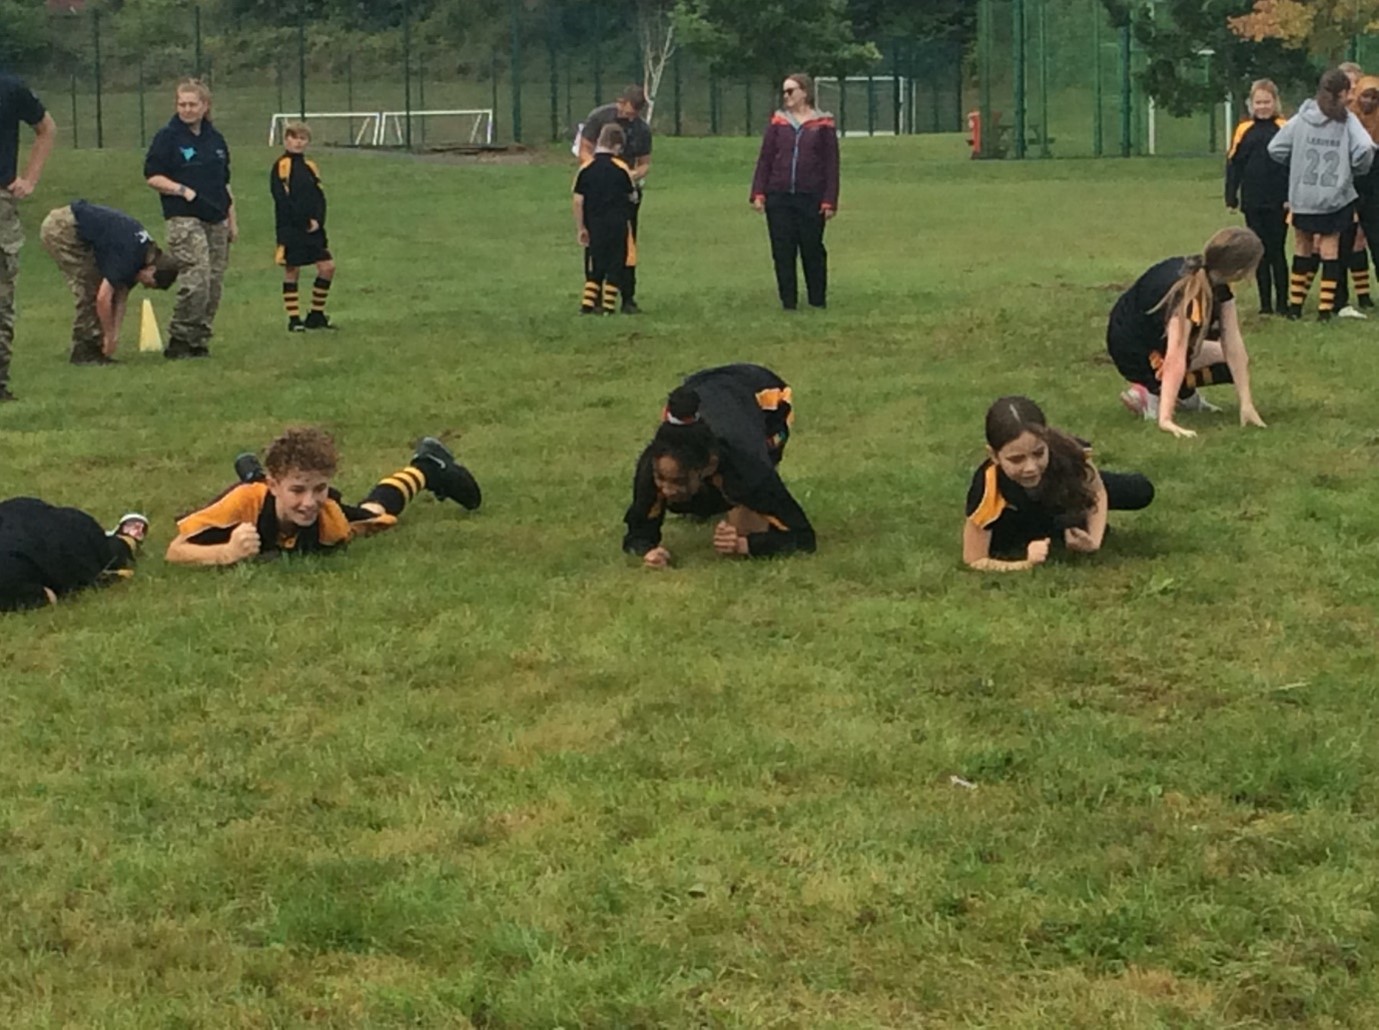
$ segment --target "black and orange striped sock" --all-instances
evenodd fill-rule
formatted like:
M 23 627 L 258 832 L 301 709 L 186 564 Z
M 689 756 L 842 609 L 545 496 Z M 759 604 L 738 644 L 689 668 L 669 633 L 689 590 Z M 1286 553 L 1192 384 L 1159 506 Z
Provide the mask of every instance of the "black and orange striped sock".
M 1336 295 L 1339 283 L 1344 272 L 1342 261 L 1338 259 L 1326 259 L 1321 262 L 1321 278 L 1318 310 L 1319 314 L 1329 316 L 1335 309 Z
M 1364 250 L 1355 250 L 1349 257 L 1349 270 L 1354 289 L 1357 302 L 1360 306 L 1369 306 L 1371 299 L 1371 279 L 1368 253 Z
M 409 465 L 396 472 L 382 478 L 375 486 L 364 500 L 378 504 L 389 514 L 395 516 L 400 515 L 407 505 L 426 485 L 426 474 L 424 470 L 414 465 Z
M 618 286 L 612 282 L 605 282 L 602 291 L 602 296 L 603 310 L 607 313 L 615 312 L 618 304 L 619 290 Z
M 322 313 L 325 309 L 329 291 L 333 280 L 324 278 L 318 276 L 314 281 L 312 293 L 312 304 L 311 309 L 313 313 Z
M 300 318 L 300 307 L 298 283 L 294 281 L 284 281 L 282 286 L 283 300 L 287 315 L 293 319 Z
M 1292 262 L 1289 287 L 1289 302 L 1291 307 L 1299 309 L 1303 306 L 1321 259 L 1315 255 L 1308 256 L 1294 255 Z
M 581 305 L 581 310 L 586 311 L 593 311 L 598 307 L 600 286 L 598 282 L 592 279 L 585 281 Z

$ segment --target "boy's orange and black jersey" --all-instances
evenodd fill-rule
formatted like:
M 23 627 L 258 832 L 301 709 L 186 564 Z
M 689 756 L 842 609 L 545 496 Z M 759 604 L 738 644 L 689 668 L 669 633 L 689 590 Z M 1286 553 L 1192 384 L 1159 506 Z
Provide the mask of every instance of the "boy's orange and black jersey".
M 625 515 L 626 530 L 622 548 L 629 554 L 642 555 L 659 545 L 666 511 L 709 518 L 741 505 L 765 517 L 771 529 L 748 536 L 749 555 L 757 557 L 816 550 L 816 538 L 809 520 L 776 471 L 794 418 L 792 389 L 770 369 L 748 363 L 706 369 L 687 378 L 683 384 L 696 390 L 700 398 L 700 416 L 711 428 L 720 448 L 717 471 L 688 503 L 670 505 L 656 488 L 649 447 L 640 455 L 634 476 L 632 502 Z
M 994 461 L 988 459 L 974 473 L 968 492 L 965 511 L 968 521 L 977 528 L 991 531 L 990 556 L 1002 560 L 1021 560 L 1026 557 L 1028 544 L 1045 538 L 1061 544 L 1064 530 L 1076 526 L 1085 527 L 1088 512 L 1064 512 L 1045 507 L 1037 497 L 1005 474 Z
M 227 543 L 235 527 L 246 522 L 256 525 L 261 541 L 261 553 L 288 552 L 300 554 L 327 551 L 357 537 L 397 525 L 396 515 L 377 514 L 367 509 L 341 503 L 341 495 L 332 488 L 318 515 L 316 522 L 306 528 L 280 523 L 276 511 L 276 505 L 265 483 L 238 483 L 205 507 L 178 519 L 178 535 L 187 537 L 190 543 L 200 545 L 217 545 Z
M 586 225 L 592 234 L 599 230 L 624 232 L 635 202 L 635 189 L 628 164 L 615 155 L 607 152 L 599 152 L 579 170 L 575 179 L 572 192 L 584 197 L 584 217 Z
M 326 221 L 327 205 L 318 167 L 315 162 L 300 154 L 283 153 L 275 162 L 270 172 L 270 188 L 275 204 L 275 220 L 278 244 L 290 246 L 300 241 L 302 235 L 307 234 L 312 220 L 318 224 L 318 231 L 324 231 Z
M 1225 200 L 1227 207 L 1246 209 L 1282 209 L 1288 200 L 1288 166 L 1272 159 L 1268 153 L 1268 144 L 1286 122 L 1281 116 L 1268 119 L 1250 118 L 1241 122 L 1236 128 L 1226 161 Z

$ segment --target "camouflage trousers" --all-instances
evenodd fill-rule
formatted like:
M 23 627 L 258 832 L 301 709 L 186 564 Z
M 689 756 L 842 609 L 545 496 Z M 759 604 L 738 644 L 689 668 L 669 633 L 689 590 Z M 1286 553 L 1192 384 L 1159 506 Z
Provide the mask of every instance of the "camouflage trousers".
M 229 251 L 228 222 L 210 223 L 193 217 L 175 217 L 167 220 L 167 252 L 175 258 L 180 266 L 177 300 L 170 324 L 168 344 L 170 348 L 181 345 L 197 350 L 206 349 L 211 338 L 213 321 L 220 305 L 223 279 L 228 265 Z
M 73 210 L 69 205 L 52 210 L 40 226 L 40 242 L 58 265 L 75 300 L 75 311 L 71 341 L 71 358 L 75 361 L 88 361 L 99 357 L 102 351 L 103 335 L 96 307 L 96 300 L 102 277 L 96 263 L 93 248 L 80 239 Z
M 24 236 L 18 213 L 16 201 L 7 190 L 0 189 L 0 389 L 8 384 L 14 331 L 16 282 L 19 270 L 18 253 L 24 241 Z

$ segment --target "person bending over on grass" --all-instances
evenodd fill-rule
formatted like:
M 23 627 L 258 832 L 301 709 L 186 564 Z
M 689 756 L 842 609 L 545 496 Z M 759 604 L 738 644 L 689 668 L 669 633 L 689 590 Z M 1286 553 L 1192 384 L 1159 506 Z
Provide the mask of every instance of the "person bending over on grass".
M 1101 548 L 1106 533 L 1108 509 L 1139 510 L 1151 504 L 1155 489 L 1143 474 L 1101 472 L 1090 463 L 1087 444 L 1048 424 L 1038 404 L 1023 396 L 1006 396 L 993 403 L 984 419 L 989 458 L 975 471 L 968 493 L 963 536 L 963 560 L 969 567 L 982 571 L 1023 571 L 1043 563 L 1054 549 L 1093 554 Z
M 624 552 L 642 557 L 646 566 L 662 569 L 671 563 L 671 553 L 661 545 L 662 522 L 667 511 L 701 517 L 723 516 L 714 529 L 713 547 L 720 556 L 766 557 L 816 549 L 815 533 L 804 512 L 781 480 L 777 471 L 793 421 L 792 389 L 771 370 L 753 364 L 734 364 L 695 372 L 670 394 L 655 436 L 636 462 L 632 501 L 625 515 Z
M 277 245 L 275 261 L 284 268 L 283 298 L 288 318 L 287 329 L 292 332 L 335 328 L 324 311 L 336 268 L 325 231 L 326 203 L 317 163 L 304 155 L 311 140 L 311 131 L 304 121 L 292 121 L 284 127 L 284 154 L 275 161 L 270 173 L 270 191 L 274 201 Z M 299 287 L 300 268 L 313 265 L 317 274 L 313 284 L 311 308 L 305 320 L 301 318 Z
M 0 501 L 0 611 L 31 609 L 57 603 L 57 599 L 77 591 L 132 576 L 132 566 L 148 530 L 148 518 L 133 512 L 122 517 L 115 528 L 106 533 L 92 516 L 78 509 L 56 507 L 36 498 L 22 497 Z
M 131 288 L 137 283 L 153 289 L 166 290 L 178 279 L 179 267 L 177 261 L 160 250 L 140 222 L 117 210 L 79 200 L 50 212 L 39 229 L 42 242 L 63 273 L 76 304 L 70 355 L 72 365 L 112 364 Z
M 1241 425 L 1265 426 L 1255 408 L 1250 387 L 1248 354 L 1240 330 L 1236 304 L 1230 285 L 1250 275 L 1264 253 L 1260 238 L 1249 229 L 1234 227 L 1220 230 L 1209 239 L 1200 255 L 1169 258 L 1150 267 L 1116 302 L 1108 320 L 1107 347 L 1114 364 L 1129 384 L 1120 399 L 1132 412 L 1157 422 L 1159 428 L 1180 438 L 1197 435 L 1174 421 L 1175 408 L 1191 411 L 1220 411 L 1197 392 L 1199 386 L 1234 382 L 1239 401 Z
M 270 445 L 264 459 L 265 471 L 252 453 L 239 456 L 234 465 L 240 481 L 205 507 L 179 519 L 177 536 L 168 547 L 167 560 L 178 564 L 229 565 L 261 555 L 321 553 L 396 524 L 404 508 L 423 488 L 472 510 L 481 504 L 480 488 L 470 473 L 436 438 L 424 438 L 407 466 L 381 480 L 359 505 L 342 504 L 340 494 L 329 486 L 339 463 L 333 439 L 320 427 L 289 428 Z
M 1361 122 L 1347 106 L 1351 88 L 1346 72 L 1333 68 L 1322 75 L 1316 97 L 1306 101 L 1270 142 L 1267 149 L 1272 159 L 1289 167 L 1289 203 L 1294 231 L 1294 254 L 1290 288 L 1289 318 L 1298 319 L 1319 264 L 1322 272 L 1318 311 L 1319 320 L 1329 321 L 1337 306 L 1337 292 L 1344 270 L 1341 255 L 1341 238 L 1354 222 L 1355 176 L 1367 174 L 1373 163 L 1375 145 Z

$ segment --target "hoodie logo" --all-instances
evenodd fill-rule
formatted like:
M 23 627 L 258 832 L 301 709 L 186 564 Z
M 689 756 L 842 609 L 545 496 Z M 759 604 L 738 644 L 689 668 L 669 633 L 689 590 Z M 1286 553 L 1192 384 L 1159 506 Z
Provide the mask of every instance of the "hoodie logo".
M 190 162 L 195 156 L 196 151 L 194 147 L 181 147 L 180 150 L 185 161 Z

